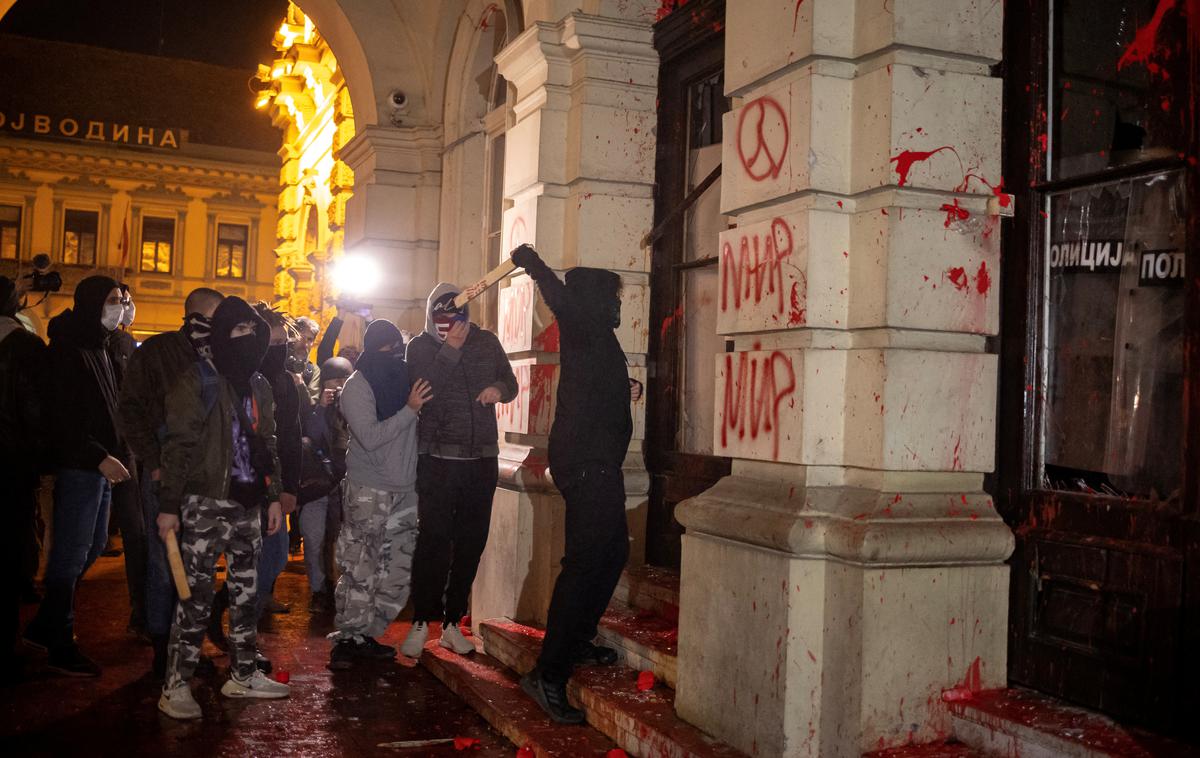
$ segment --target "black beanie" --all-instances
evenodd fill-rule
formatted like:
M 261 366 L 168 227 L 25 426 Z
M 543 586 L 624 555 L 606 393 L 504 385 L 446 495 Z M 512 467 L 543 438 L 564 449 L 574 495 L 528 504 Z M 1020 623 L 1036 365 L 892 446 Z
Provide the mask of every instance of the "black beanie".
M 364 352 L 372 352 L 404 341 L 400 331 L 393 323 L 386 319 L 377 319 L 370 322 L 367 327 L 364 334 Z
M 331 357 L 322 363 L 320 370 L 320 378 L 322 382 L 331 380 L 344 379 L 349 377 L 354 372 L 354 366 L 348 359 L 341 357 Z

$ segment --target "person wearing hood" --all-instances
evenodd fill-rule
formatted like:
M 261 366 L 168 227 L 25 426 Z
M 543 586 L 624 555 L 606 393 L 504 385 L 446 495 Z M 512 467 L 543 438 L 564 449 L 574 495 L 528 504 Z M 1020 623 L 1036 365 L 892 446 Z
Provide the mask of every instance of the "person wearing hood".
M 576 663 L 610 665 L 618 659 L 614 650 L 593 644 L 597 627 L 623 571 L 629 550 L 622 467 L 632 434 L 631 400 L 640 396 L 641 384 L 629 378 L 625 355 L 614 332 L 620 323 L 621 277 L 607 270 L 579 267 L 567 272 L 565 286 L 529 245 L 522 245 L 512 252 L 512 260 L 532 277 L 560 326 L 560 376 L 548 450 L 551 477 L 565 500 L 565 548 L 561 571 L 553 590 L 544 640 L 537 667 L 520 680 L 522 688 L 558 723 L 582 723 L 585 714 L 568 703 L 565 686 Z
M 49 322 L 51 441 L 56 462 L 52 545 L 44 576 L 45 596 L 33 621 L 26 628 L 23 639 L 33 647 L 48 651 L 48 666 L 54 670 L 73 676 L 100 676 L 100 667 L 80 651 L 74 637 L 74 598 L 78 582 L 107 545 L 112 486 L 130 479 L 128 452 L 118 426 L 119 369 L 110 356 L 108 341 L 123 313 L 119 283 L 104 275 L 83 278 L 74 291 L 74 305 Z
M 48 357 L 45 343 L 21 324 L 16 316 L 22 304 L 16 282 L 0 275 L 0 451 L 0 476 L 5 484 L 5 511 L 9 516 L 9 528 L 3 531 L 4 541 L 0 546 L 0 559 L 4 566 L 0 586 L 3 590 L 3 611 L 6 615 L 0 634 L 0 679 L 9 680 L 19 675 L 19 665 L 15 650 L 19 629 L 19 610 L 25 574 L 24 563 L 28 540 L 32 539 L 38 504 L 39 474 L 49 471 L 45 427 L 48 410 L 44 390 L 48 382 Z
M 120 532 L 122 540 L 122 554 L 125 570 L 131 610 L 127 631 L 135 636 L 151 642 L 146 621 L 146 590 L 148 551 L 146 528 L 142 513 L 138 472 L 135 453 L 130 471 L 133 477 L 113 487 L 111 511 L 113 524 Z M 123 387 L 130 359 L 138 346 L 130 331 L 136 310 L 128 285 L 121 283 L 122 315 L 109 340 L 110 356 L 119 370 Z
M 176 381 L 166 397 L 166 432 L 163 444 L 157 529 L 164 542 L 172 531 L 179 534 L 180 550 L 192 596 L 178 602 L 170 638 L 166 679 L 158 705 L 160 711 L 176 719 L 194 719 L 203 715 L 189 688 L 211 612 L 217 560 L 224 553 L 230 598 L 231 675 L 220 691 L 229 698 L 279 698 L 289 696 L 289 686 L 267 678 L 256 665 L 257 589 L 257 559 L 262 543 L 261 510 L 267 509 L 267 535 L 278 534 L 282 525 L 273 397 L 269 381 L 257 372 L 270 343 L 270 330 L 265 321 L 240 297 L 225 297 L 212 316 L 211 361 L 196 361 Z
M 304 545 L 304 557 L 311 593 L 309 610 L 318 613 L 332 612 L 334 608 L 332 589 L 330 585 L 332 546 L 340 531 L 341 513 L 340 484 L 345 475 L 349 432 L 345 419 L 338 409 L 338 402 L 346 381 L 354 371 L 353 365 L 346 358 L 330 357 L 320 365 L 321 391 L 318 401 L 305 416 L 303 426 L 303 449 L 299 523 Z
M 475 650 L 457 626 L 467 612 L 469 595 L 488 536 L 493 495 L 498 481 L 498 435 L 495 404 L 513 401 L 519 389 L 508 357 L 495 334 L 470 323 L 467 307 L 455 308 L 454 301 L 461 289 L 445 282 L 435 287 L 427 300 L 426 329 L 409 343 L 406 356 L 413 376 L 430 382 L 434 397 L 420 418 L 417 487 L 419 495 L 419 527 L 413 579 L 414 623 L 400 651 L 409 657 L 418 656 L 427 639 L 429 623 L 442 621 L 441 645 L 461 655 Z
M 119 404 L 119 422 L 121 431 L 138 463 L 141 511 L 147 542 L 147 561 L 145 579 L 145 623 L 154 651 L 152 670 L 157 678 L 165 678 L 168 640 L 175 603 L 175 589 L 170 575 L 165 545 L 159 536 L 156 524 L 159 511 L 158 496 L 162 474 L 162 446 L 166 428 L 166 397 L 174 382 L 198 361 L 211 358 L 210 337 L 213 313 L 225 296 L 211 288 L 197 288 L 187 295 L 184 305 L 185 314 L 180 329 L 151 336 L 142 343 L 129 359 L 122 382 Z
M 338 405 L 350 431 L 343 496 L 343 522 L 335 554 L 341 574 L 334 592 L 336 611 L 329 668 L 334 671 L 352 668 L 356 659 L 394 659 L 396 650 L 376 641 L 406 605 L 417 526 L 416 465 L 416 431 L 418 414 L 431 397 L 427 382 L 419 380 L 411 384 L 403 355 L 402 334 L 392 322 L 382 319 L 371 321 L 364 334 L 364 351 L 353 374 L 345 382 Z

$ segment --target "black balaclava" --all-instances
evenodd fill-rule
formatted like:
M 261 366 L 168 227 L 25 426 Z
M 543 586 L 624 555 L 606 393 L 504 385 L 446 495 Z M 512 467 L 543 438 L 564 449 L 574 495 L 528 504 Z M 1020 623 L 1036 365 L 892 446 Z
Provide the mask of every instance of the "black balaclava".
M 276 377 L 285 372 L 286 363 L 291 347 L 288 343 L 282 343 L 269 345 L 262 362 L 260 370 L 263 374 L 274 382 Z
M 7 277 L 0 276 L 0 316 L 15 318 L 17 313 L 21 308 L 20 298 L 17 294 L 15 282 Z
M 218 372 L 228 380 L 241 397 L 247 397 L 250 392 L 250 379 L 260 366 L 269 346 L 270 334 L 269 326 L 246 301 L 235 295 L 224 298 L 213 314 L 211 339 L 212 361 Z M 235 338 L 230 337 L 232 330 L 239 324 L 247 321 L 255 323 L 253 334 Z
M 565 282 L 569 295 L 578 303 L 582 304 L 589 315 L 608 327 L 614 329 L 618 328 L 621 320 L 620 307 L 621 280 L 619 275 L 607 270 L 595 268 L 581 267 L 572 269 L 566 273 Z
M 192 312 L 185 315 L 183 333 L 199 356 L 211 360 L 212 356 L 210 341 L 212 329 L 212 319 L 198 312 Z
M 74 303 L 70 318 L 71 329 L 77 342 L 83 347 L 92 348 L 102 347 L 111 332 L 102 325 L 101 319 L 107 298 L 113 289 L 119 288 L 118 282 L 108 276 L 97 275 L 84 278 L 76 287 L 74 294 Z
M 369 324 L 364 334 L 364 349 L 356 365 L 357 370 L 361 372 L 371 387 L 375 399 L 378 421 L 386 420 L 405 406 L 410 388 L 406 365 L 400 353 L 379 350 L 394 345 L 403 345 L 402 333 L 393 323 L 385 319 L 376 319 Z

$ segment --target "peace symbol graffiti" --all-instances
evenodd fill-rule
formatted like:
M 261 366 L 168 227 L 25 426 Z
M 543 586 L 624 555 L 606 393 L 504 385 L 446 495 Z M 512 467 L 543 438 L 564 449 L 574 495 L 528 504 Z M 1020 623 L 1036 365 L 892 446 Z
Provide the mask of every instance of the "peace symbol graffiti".
M 772 97 L 760 97 L 746 104 L 739 115 L 737 135 L 739 158 L 748 176 L 755 181 L 778 178 L 787 153 L 790 136 L 787 118 L 782 106 Z

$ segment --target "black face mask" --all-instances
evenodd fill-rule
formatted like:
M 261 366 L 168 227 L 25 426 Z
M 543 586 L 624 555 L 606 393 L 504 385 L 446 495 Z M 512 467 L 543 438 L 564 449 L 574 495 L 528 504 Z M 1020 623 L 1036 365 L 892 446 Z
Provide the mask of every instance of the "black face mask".
M 618 299 L 608 304 L 605 310 L 606 315 L 611 328 L 615 329 L 619 327 L 621 322 L 621 301 Z
M 194 350 L 203 358 L 211 359 L 212 355 L 210 343 L 212 324 L 212 319 L 197 312 L 192 312 L 185 316 L 184 325 L 184 333 Z
M 274 378 L 285 371 L 288 349 L 286 344 L 272 345 L 269 346 L 260 368 L 261 372 L 268 378 Z
M 214 353 L 213 362 L 218 371 L 243 395 L 248 394 L 250 377 L 259 369 L 260 359 L 259 346 L 255 335 L 251 334 L 230 339 L 221 350 Z

